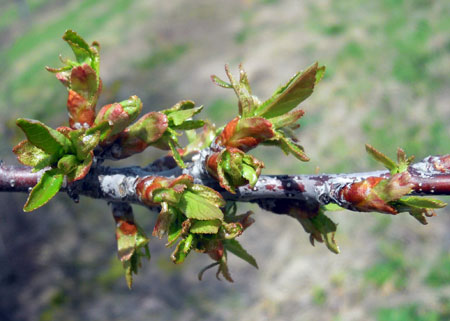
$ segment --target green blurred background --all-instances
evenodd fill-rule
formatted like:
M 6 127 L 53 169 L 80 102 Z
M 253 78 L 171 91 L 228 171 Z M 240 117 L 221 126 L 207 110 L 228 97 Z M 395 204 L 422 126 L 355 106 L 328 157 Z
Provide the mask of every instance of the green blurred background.
M 266 162 L 265 174 L 359 171 L 380 168 L 364 153 L 364 143 L 370 143 L 389 155 L 394 155 L 398 146 L 420 159 L 431 154 L 450 153 L 450 76 L 450 3 L 446 1 L 417 0 L 343 1 L 321 0 L 146 1 L 112 0 L 1 0 L 0 5 L 0 157 L 8 163 L 16 163 L 10 148 L 24 137 L 13 125 L 16 117 L 36 118 L 54 127 L 66 122 L 66 91 L 43 66 L 60 66 L 57 55 L 70 56 L 70 50 L 60 38 L 67 28 L 74 29 L 89 41 L 98 40 L 101 45 L 101 74 L 105 87 L 99 105 L 122 100 L 135 93 L 144 101 L 144 111 L 163 109 L 182 99 L 191 99 L 206 107 L 202 115 L 221 125 L 236 114 L 236 100 L 232 91 L 215 87 L 210 81 L 209 74 L 224 75 L 223 65 L 228 62 L 237 73 L 237 63 L 244 62 L 255 94 L 264 99 L 295 72 L 317 60 L 328 67 L 326 76 L 310 99 L 302 104 L 306 112 L 298 135 L 312 160 L 306 164 L 268 148 L 255 151 L 255 155 Z M 396 217 L 339 211 L 330 215 L 340 224 L 337 238 L 342 254 L 335 256 L 320 243 L 313 249 L 300 225 L 291 219 L 266 213 L 254 207 L 256 222 L 241 238 L 242 243 L 259 260 L 259 271 L 232 257 L 230 267 L 235 283 L 218 282 L 210 272 L 201 283 L 195 275 L 210 260 L 195 253 L 183 266 L 173 266 L 161 241 L 151 240 L 152 261 L 145 264 L 131 292 L 127 289 L 115 251 L 114 224 L 105 202 L 82 198 L 76 205 L 65 194 L 30 215 L 21 211 L 27 195 L 0 194 L 0 320 L 300 320 L 450 320 L 450 211 L 442 210 L 423 227 L 405 213 Z M 120 164 L 146 164 L 163 154 L 149 150 Z M 136 217 L 149 233 L 156 215 L 136 206 Z

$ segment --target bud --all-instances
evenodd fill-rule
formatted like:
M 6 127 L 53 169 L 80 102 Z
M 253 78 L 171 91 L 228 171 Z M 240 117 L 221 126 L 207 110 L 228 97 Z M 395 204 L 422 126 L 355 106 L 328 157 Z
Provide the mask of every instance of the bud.
M 99 124 L 106 121 L 110 124 L 110 129 L 102 138 L 102 142 L 106 139 L 114 136 L 123 131 L 131 122 L 135 120 L 140 113 L 142 109 L 142 102 L 137 96 L 133 96 L 126 100 L 119 103 L 115 103 L 107 105 L 101 108 L 95 120 L 95 124 Z
M 118 158 L 125 158 L 137 153 L 139 153 L 146 149 L 149 145 L 155 142 L 162 137 L 168 127 L 168 120 L 165 114 L 158 112 L 150 112 L 141 117 L 137 122 L 123 131 L 120 135 L 120 140 L 119 140 L 121 148 L 114 156 Z
M 78 165 L 78 161 L 76 156 L 74 155 L 64 155 L 58 162 L 58 167 L 64 174 L 68 174 L 74 170 Z
M 228 148 L 218 152 L 214 153 L 207 158 L 206 163 L 206 168 L 211 175 L 218 180 L 221 186 L 231 193 L 235 193 L 234 188 L 248 184 L 251 186 L 255 185 L 261 172 L 262 168 L 264 168 L 264 163 L 251 156 L 246 154 L 238 148 Z

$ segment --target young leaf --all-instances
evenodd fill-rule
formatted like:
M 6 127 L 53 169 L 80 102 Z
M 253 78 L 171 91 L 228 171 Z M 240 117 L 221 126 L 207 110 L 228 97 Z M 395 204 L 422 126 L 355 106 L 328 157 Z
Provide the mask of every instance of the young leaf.
M 20 163 L 24 165 L 34 167 L 34 170 L 39 170 L 51 165 L 57 161 L 57 157 L 50 155 L 46 153 L 41 149 L 31 144 L 28 140 L 24 140 L 14 147 L 13 151 L 16 155 Z
M 81 37 L 75 32 L 71 30 L 66 30 L 65 34 L 63 36 L 63 40 L 64 40 L 69 44 L 73 51 L 77 60 L 79 63 L 88 62 L 92 55 L 90 46 L 86 43 L 82 37 Z
M 319 233 L 323 235 L 325 243 L 328 249 L 334 253 L 339 255 L 339 248 L 334 238 L 337 227 L 335 223 L 330 219 L 321 211 L 317 215 L 311 219 L 312 223 Z
M 52 198 L 57 194 L 61 187 L 63 182 L 64 176 L 61 170 L 57 169 L 52 169 L 45 172 L 38 183 L 34 187 L 30 193 L 26 203 L 23 209 L 26 213 L 34 210 L 44 205 Z
M 77 165 L 73 171 L 68 174 L 67 175 L 68 181 L 70 182 L 79 180 L 85 177 L 88 173 L 92 164 L 93 160 L 93 152 L 91 151 L 82 162 Z
M 225 249 L 247 262 L 253 266 L 258 269 L 258 266 L 256 261 L 255 258 L 246 251 L 237 240 L 233 239 L 228 239 L 230 240 L 224 240 L 223 242 Z
M 187 216 L 185 217 L 201 220 L 212 220 L 216 219 L 223 220 L 223 214 L 221 210 L 211 202 L 204 198 L 190 191 L 185 191 L 182 196 L 178 205 L 176 206 Z
M 282 115 L 290 111 L 299 105 L 303 101 L 311 95 L 315 85 L 323 75 L 324 69 L 323 67 L 319 67 L 317 62 L 310 67 L 306 71 L 297 73 L 287 84 L 281 87 L 267 100 L 260 105 L 256 110 L 255 114 L 266 118 L 270 118 Z M 320 75 L 317 76 L 318 70 Z
M 288 126 L 293 124 L 304 115 L 304 111 L 300 109 L 299 110 L 295 110 L 291 111 L 290 112 L 270 119 L 270 121 L 275 129 L 276 129 Z
M 189 232 L 195 234 L 217 234 L 220 226 L 221 226 L 221 221 L 219 220 L 208 220 L 204 221 L 195 221 L 191 226 Z
M 421 197 L 414 196 L 411 196 L 407 197 L 402 197 L 399 201 L 408 206 L 420 208 L 442 208 L 446 206 L 447 206 L 447 204 L 437 199 Z
M 203 106 L 201 106 L 196 108 L 184 109 L 168 113 L 167 114 L 167 115 L 169 119 L 173 124 L 173 125 L 178 126 L 180 125 L 187 120 L 200 112 L 203 108 Z
M 185 259 L 189 253 L 191 249 L 193 240 L 193 235 L 189 234 L 186 239 L 181 240 L 177 245 L 177 246 L 171 256 L 172 261 L 176 264 L 180 264 L 184 262 Z
M 75 170 L 79 163 L 79 162 L 76 156 L 74 155 L 69 154 L 64 156 L 63 156 L 58 162 L 57 166 L 63 173 L 67 175 L 68 174 Z
M 182 232 L 182 223 L 180 217 L 181 216 L 178 211 L 174 208 L 170 208 L 169 211 L 173 212 L 172 213 L 175 217 L 173 218 L 169 228 L 168 235 L 168 242 L 165 247 L 169 247 L 173 245 L 177 239 L 181 236 Z
M 16 123 L 23 131 L 27 137 L 28 141 L 35 146 L 39 148 L 45 152 L 50 155 L 57 155 L 59 156 L 63 153 L 67 151 L 71 148 L 71 142 L 61 133 L 55 130 L 36 120 L 25 119 L 20 117 L 16 122 Z
M 83 160 L 87 158 L 94 148 L 99 144 L 100 138 L 100 131 L 86 133 L 82 131 L 70 131 L 69 136 L 75 149 L 76 156 L 79 160 Z
M 233 88 L 232 85 L 224 81 L 215 75 L 211 75 L 211 78 L 212 82 L 218 86 L 225 88 Z
M 398 165 L 391 159 L 376 149 L 372 146 L 368 144 L 366 144 L 366 151 L 377 161 L 381 163 L 392 173 L 397 171 L 398 167 Z
M 70 86 L 72 90 L 83 96 L 86 100 L 91 101 L 95 105 L 97 97 L 98 92 L 97 79 L 97 75 L 95 71 L 87 64 L 82 64 L 82 65 L 74 67 L 71 72 L 70 81 Z
M 204 126 L 205 122 L 202 120 L 186 120 L 181 124 L 176 126 L 172 126 L 173 129 L 180 130 L 190 130 L 199 128 L 203 126 Z
M 278 133 L 278 135 L 276 139 L 275 140 L 279 142 L 282 149 L 286 154 L 292 153 L 296 158 L 302 161 L 309 161 L 309 157 L 304 153 L 303 147 L 299 145 L 287 137 Z
M 178 151 L 176 145 L 175 147 L 175 142 L 171 139 L 170 138 L 167 142 L 172 152 L 172 155 L 175 161 L 180 168 L 185 168 L 186 166 Z
M 195 184 L 191 186 L 191 191 L 192 191 L 201 196 L 201 197 L 206 199 L 218 207 L 224 207 L 226 203 L 221 194 L 216 191 L 213 189 L 203 185 L 197 184 Z
M 258 176 L 256 173 L 256 172 L 253 167 L 250 166 L 245 164 L 242 164 L 242 176 L 247 180 L 248 180 L 250 186 L 252 187 L 256 184 L 258 180 Z
M 121 144 L 123 146 L 128 146 L 132 147 L 133 144 L 139 144 L 139 141 L 145 142 L 146 144 L 150 144 L 155 142 L 162 137 L 168 127 L 168 120 L 166 115 L 162 113 L 158 112 L 150 112 L 141 117 L 138 121 L 129 127 L 125 132 L 122 139 Z

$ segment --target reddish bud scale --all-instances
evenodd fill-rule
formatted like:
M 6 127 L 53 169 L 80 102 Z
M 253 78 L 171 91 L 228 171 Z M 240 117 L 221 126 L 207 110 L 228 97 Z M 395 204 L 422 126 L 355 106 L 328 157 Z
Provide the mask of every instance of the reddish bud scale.
M 239 216 L 237 223 L 241 224 L 243 230 L 247 229 L 248 227 L 252 225 L 255 221 L 251 216 L 253 213 L 252 211 L 249 211 L 244 214 Z
M 118 229 L 125 235 L 133 235 L 137 234 L 137 228 L 134 222 L 128 221 L 126 221 L 122 219 L 117 219 L 116 222 Z M 117 239 L 119 238 L 116 234 Z
M 341 190 L 340 196 L 350 203 L 357 209 L 364 212 L 375 211 L 383 212 L 391 214 L 396 214 L 398 213 L 394 208 L 390 206 L 375 193 L 374 189 L 379 183 L 385 179 L 378 177 L 369 177 L 363 181 L 355 183 L 348 185 Z
M 439 157 L 438 161 L 436 161 L 432 164 L 435 168 L 437 170 L 443 173 L 450 171 L 450 155 L 444 155 L 446 156 Z
M 241 149 L 243 151 L 247 151 L 254 148 L 262 142 L 263 142 L 274 137 L 275 133 L 272 127 L 272 122 L 260 117 L 244 118 L 236 117 L 226 125 L 224 129 L 216 140 L 216 144 L 227 147 L 233 147 Z
M 224 250 L 223 243 L 220 241 L 215 244 L 215 247 L 207 250 L 208 255 L 214 260 L 216 261 L 220 261 L 222 258 L 224 254 Z
M 227 124 L 219 136 L 218 136 L 216 140 L 216 144 L 223 146 L 226 146 L 231 137 L 234 135 L 237 124 L 240 118 L 236 117 Z
M 144 151 L 147 147 L 151 145 L 162 149 L 169 149 L 169 145 L 165 148 L 164 143 L 158 144 L 161 138 L 168 127 L 168 119 L 165 114 L 158 112 L 150 112 L 141 117 L 137 122 L 120 133 L 118 141 L 121 147 L 117 154 L 113 154 L 117 158 L 125 158 L 137 153 Z
M 69 112 L 69 123 L 72 128 L 75 128 L 77 123 L 83 124 L 87 123 L 91 127 L 93 123 L 95 118 L 95 110 L 88 108 L 88 101 L 82 96 L 76 92 L 70 89 L 67 103 L 67 107 Z
M 69 133 L 74 130 L 73 129 L 69 127 L 65 126 L 61 126 L 57 128 L 56 129 L 56 130 L 64 135 L 69 138 Z
M 188 175 L 182 175 L 178 177 L 173 179 L 164 177 L 154 176 L 149 176 L 139 179 L 136 184 L 136 192 L 140 199 L 146 204 L 150 206 L 155 206 L 159 204 L 154 202 L 153 201 L 153 193 L 156 189 L 165 188 L 172 188 L 176 192 L 182 192 L 193 184 L 193 178 Z
M 220 158 L 219 156 L 224 152 L 222 151 L 220 152 L 216 152 L 212 154 L 207 158 L 206 162 L 206 166 L 208 171 L 215 179 L 219 179 L 217 172 L 218 164 L 220 160 Z

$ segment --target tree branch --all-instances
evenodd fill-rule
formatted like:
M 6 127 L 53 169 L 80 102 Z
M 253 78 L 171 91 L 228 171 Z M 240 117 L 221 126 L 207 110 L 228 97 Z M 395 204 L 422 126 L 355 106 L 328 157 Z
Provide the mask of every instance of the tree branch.
M 362 181 L 370 177 L 386 179 L 390 177 L 389 171 L 377 171 L 360 173 L 338 174 L 304 175 L 261 175 L 253 189 L 247 185 L 239 187 L 234 195 L 219 186 L 218 182 L 207 173 L 204 167 L 204 159 L 208 152 L 202 152 L 199 157 L 183 170 L 177 167 L 167 170 L 164 161 L 159 160 L 146 168 L 136 167 L 112 168 L 99 165 L 92 168 L 88 175 L 82 180 L 69 184 L 65 183 L 60 191 L 67 192 L 75 199 L 79 195 L 116 202 L 127 202 L 144 205 L 139 198 L 136 192 L 136 186 L 139 180 L 150 176 L 175 177 L 184 174 L 192 176 L 196 184 L 203 184 L 220 192 L 225 200 L 257 203 L 263 208 L 272 212 L 286 214 L 287 209 L 294 206 L 305 210 L 318 208 L 319 206 L 334 203 L 349 210 L 360 211 L 343 191 L 350 188 L 354 184 Z M 419 162 L 409 166 L 407 171 L 410 175 L 411 195 L 450 195 L 450 155 L 443 156 L 430 156 Z M 28 192 L 38 181 L 43 171 L 32 173 L 31 168 L 22 166 L 10 166 L 0 163 L 0 192 Z

